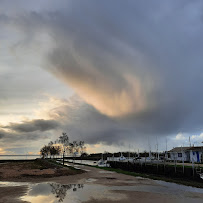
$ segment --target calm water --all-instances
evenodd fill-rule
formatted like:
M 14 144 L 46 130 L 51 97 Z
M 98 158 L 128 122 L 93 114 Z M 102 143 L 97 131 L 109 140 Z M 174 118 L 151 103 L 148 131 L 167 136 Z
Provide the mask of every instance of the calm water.
M 74 162 L 77 164 L 77 163 L 80 164 L 84 164 L 89 165 L 96 166 L 98 161 L 84 160 L 75 160 Z M 64 160 L 68 161 L 72 163 L 74 161 L 72 159 L 66 159 Z
M 40 155 L 0 155 L 0 160 L 32 160 L 33 159 L 40 158 Z

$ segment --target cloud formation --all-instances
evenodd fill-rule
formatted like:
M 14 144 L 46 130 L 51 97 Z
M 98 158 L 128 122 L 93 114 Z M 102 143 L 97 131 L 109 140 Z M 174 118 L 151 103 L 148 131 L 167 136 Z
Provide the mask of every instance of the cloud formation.
M 52 110 L 52 115 L 51 119 L 60 124 L 61 129 L 70 130 L 74 137 L 83 136 L 88 143 L 103 142 L 107 144 L 122 143 L 126 140 L 142 140 L 147 136 L 160 136 L 175 135 L 181 132 L 200 134 L 203 130 L 202 126 L 203 102 L 202 88 L 203 84 L 202 56 L 203 50 L 203 34 L 202 13 L 203 3 L 199 1 L 148 1 L 103 1 L 60 1 L 59 5 L 51 1 L 44 1 L 41 9 L 35 5 L 34 10 L 26 4 L 22 15 L 22 8 L 18 9 L 19 13 L 5 9 L 5 13 L 0 16 L 0 23 L 7 27 L 17 29 L 23 36 L 16 47 L 17 51 L 21 47 L 33 49 L 38 41 L 43 48 L 42 55 L 42 67 L 74 90 L 80 99 L 74 99 Z M 14 131 L 24 130 L 30 125 L 29 129 L 45 129 L 33 121 L 31 123 L 19 124 L 14 124 L 10 126 Z
M 201 10 L 203 3 L 196 1 L 192 4 L 184 1 L 162 3 L 158 1 L 151 3 L 135 2 L 129 1 L 128 3 L 120 1 L 116 4 L 106 1 L 91 3 L 71 1 L 67 12 L 63 12 L 45 15 L 38 15 L 44 20 L 48 18 L 46 24 L 55 39 L 52 51 L 47 54 L 47 60 L 50 65 L 48 69 L 69 85 L 88 103 L 107 116 L 120 116 L 125 122 L 134 123 L 138 132 L 142 134 L 170 134 L 178 131 L 197 131 L 202 130 L 202 111 L 201 104 L 203 100 L 201 93 L 202 80 L 201 67 L 203 64 L 201 57 L 203 41 L 200 33 L 203 33 L 203 27 L 201 21 Z

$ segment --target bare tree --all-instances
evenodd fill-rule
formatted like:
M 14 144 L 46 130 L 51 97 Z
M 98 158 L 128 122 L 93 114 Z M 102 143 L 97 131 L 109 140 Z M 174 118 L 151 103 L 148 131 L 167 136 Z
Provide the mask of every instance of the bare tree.
M 50 147 L 45 145 L 45 146 L 41 148 L 40 153 L 43 159 L 48 157 L 48 156 L 50 153 Z
M 82 162 L 82 153 L 83 154 L 85 149 L 84 142 L 85 141 L 79 141 L 80 155 L 81 153 L 80 158 L 81 156 L 81 164 Z
M 69 138 L 67 134 L 68 133 L 61 133 L 63 134 L 59 137 L 58 141 L 59 145 L 60 143 L 62 148 L 61 150 L 63 153 L 63 166 L 64 164 L 64 156 L 68 148 L 69 144 Z
M 73 152 L 74 157 L 74 161 L 75 163 L 75 158 L 79 152 L 80 148 L 78 147 L 80 147 L 78 142 L 77 141 L 73 141 L 73 145 L 74 149 L 73 148 L 74 154 Z
M 81 155 L 83 153 L 85 149 L 84 145 L 84 141 L 79 141 L 79 146 Z
M 61 150 L 60 147 L 61 146 L 51 146 L 50 149 L 50 155 L 53 156 L 53 159 L 55 155 L 59 155 Z
M 86 147 L 84 145 L 84 141 L 77 141 L 69 142 L 69 138 L 67 134 L 68 133 L 62 133 L 62 134 L 55 142 L 51 141 L 50 140 L 49 144 L 44 146 L 40 151 L 41 154 L 43 158 L 47 158 L 49 154 L 51 159 L 51 155 L 54 158 L 55 155 L 59 155 L 61 152 L 63 155 L 63 164 L 64 166 L 65 158 L 65 154 L 68 153 L 73 155 L 73 159 L 75 158 L 78 153 L 83 154 Z
M 74 158 L 75 158 L 79 151 L 79 143 L 76 141 L 71 142 L 73 143 L 69 143 L 69 153 L 72 154 L 73 158 L 73 162 L 74 162 Z

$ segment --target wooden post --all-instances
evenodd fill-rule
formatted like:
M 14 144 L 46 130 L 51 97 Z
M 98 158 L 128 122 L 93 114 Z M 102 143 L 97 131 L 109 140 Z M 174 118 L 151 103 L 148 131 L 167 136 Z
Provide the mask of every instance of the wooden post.
M 146 150 L 145 152 L 145 168 L 146 166 Z
M 165 151 L 164 162 L 164 172 L 165 174 L 165 170 L 166 158 L 166 153 Z
M 181 149 L 182 157 L 183 169 L 183 175 L 184 173 L 184 160 L 182 146 Z
M 174 156 L 175 168 L 175 174 L 176 172 L 176 153 L 174 153 L 175 157 Z

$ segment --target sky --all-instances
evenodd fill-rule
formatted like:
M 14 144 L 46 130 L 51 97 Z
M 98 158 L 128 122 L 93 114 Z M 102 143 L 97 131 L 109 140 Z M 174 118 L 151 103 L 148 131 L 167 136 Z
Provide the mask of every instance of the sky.
M 63 132 L 67 132 L 71 141 L 84 139 L 89 153 L 107 151 L 112 152 L 129 150 L 131 151 L 156 150 L 158 142 L 158 150 L 163 151 L 178 146 L 189 146 L 189 136 L 192 145 L 199 146 L 203 140 L 203 107 L 203 96 L 202 92 L 203 82 L 203 62 L 202 58 L 203 48 L 203 2 L 199 0 L 190 1 L 186 0 L 157 0 L 151 1 L 115 0 L 62 0 L 58 1 L 50 0 L 37 0 L 33 1 L 21 0 L 16 1 L 6 0 L 0 0 L 0 154 L 13 154 L 38 153 L 42 146 L 52 140 L 56 140 Z

